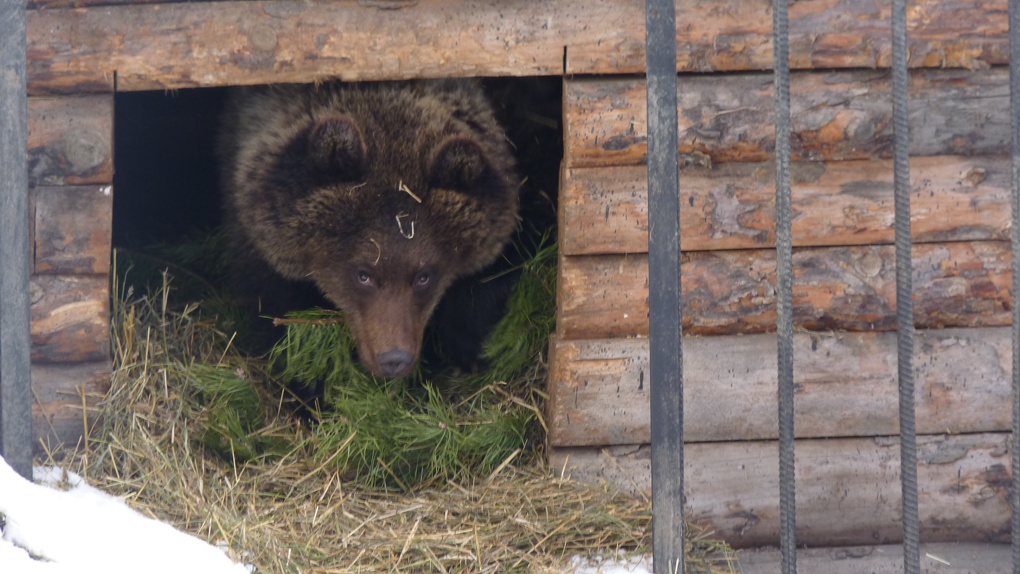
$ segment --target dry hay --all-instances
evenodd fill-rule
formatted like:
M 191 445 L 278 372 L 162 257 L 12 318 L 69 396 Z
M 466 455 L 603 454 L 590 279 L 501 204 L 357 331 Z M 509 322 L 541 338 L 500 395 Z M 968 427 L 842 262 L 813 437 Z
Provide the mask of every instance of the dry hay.
M 91 484 L 125 498 L 134 508 L 229 549 L 232 556 L 266 573 L 401 572 L 565 572 L 572 555 L 614 554 L 617 549 L 650 551 L 651 504 L 617 494 L 601 486 L 582 485 L 533 464 L 526 469 L 518 459 L 471 483 L 435 485 L 413 493 L 377 491 L 341 478 L 329 464 L 311 462 L 316 434 L 309 424 L 289 412 L 286 393 L 268 379 L 261 363 L 233 352 L 229 338 L 194 305 L 175 311 L 169 308 L 166 287 L 156 297 L 121 296 L 114 299 L 115 367 L 110 393 L 101 401 L 102 422 L 91 429 L 89 439 L 72 453 L 61 453 L 65 466 L 85 476 Z M 255 379 L 264 395 L 262 439 L 287 446 L 280 454 L 248 462 L 215 455 L 200 441 L 209 421 L 195 384 L 195 370 L 212 366 Z M 731 552 L 692 529 L 687 572 L 732 572 L 736 567 Z

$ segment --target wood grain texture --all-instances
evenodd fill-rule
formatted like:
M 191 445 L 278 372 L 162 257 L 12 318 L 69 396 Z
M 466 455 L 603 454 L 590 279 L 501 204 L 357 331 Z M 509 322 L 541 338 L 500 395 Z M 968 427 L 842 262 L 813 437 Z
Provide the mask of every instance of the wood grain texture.
M 31 10 L 28 16 L 29 87 L 32 93 L 110 91 L 116 72 L 118 89 L 134 90 L 297 81 L 308 82 L 334 76 L 352 80 L 402 79 L 411 77 L 588 74 L 627 74 L 644 72 L 644 8 L 639 0 L 551 0 L 539 3 L 522 0 L 501 0 L 311 3 L 279 2 L 225 2 L 55 8 L 93 4 L 90 0 L 34 0 L 47 9 Z M 794 68 L 888 67 L 890 59 L 888 0 L 838 1 L 797 2 L 790 6 L 791 64 Z M 683 4 L 678 15 L 678 71 L 697 72 L 770 69 L 772 63 L 771 16 L 769 0 L 701 0 Z M 982 68 L 1007 62 L 1008 47 L 1005 0 L 918 0 L 910 11 L 910 66 Z
M 890 435 L 898 433 L 895 333 L 799 333 L 794 335 L 794 358 L 796 429 L 798 438 Z M 551 345 L 548 421 L 551 446 L 592 446 L 647 443 L 650 439 L 648 357 L 648 339 L 555 340 Z M 1010 429 L 1010 331 L 1004 328 L 917 330 L 915 361 L 917 427 L 919 433 L 1005 431 Z M 776 439 L 776 335 L 684 337 L 685 440 L 695 442 Z
M 794 248 L 794 325 L 811 330 L 892 330 L 895 326 L 895 261 L 893 245 L 840 247 Z M 1011 315 L 1011 280 L 1009 243 L 1005 242 L 955 242 L 913 245 L 913 268 L 915 325 L 919 328 L 996 326 L 1009 324 Z M 682 255 L 681 275 L 684 332 L 693 335 L 749 334 L 773 331 L 776 317 L 775 287 L 776 277 L 775 250 L 748 250 L 687 252 Z M 559 269 L 557 334 L 566 339 L 648 336 L 648 256 L 638 254 L 561 257 Z
M 96 423 L 99 410 L 96 403 L 109 391 L 112 366 L 110 360 L 85 363 L 59 364 L 35 363 L 32 367 L 32 384 L 33 400 L 32 409 L 34 442 L 37 452 L 42 451 L 44 444 L 47 449 L 53 449 L 61 445 L 72 447 L 79 443 L 86 427 Z
M 82 276 L 54 275 L 34 275 L 31 279 L 30 291 L 31 303 L 31 332 L 32 346 L 31 355 L 33 363 L 64 363 L 106 361 L 110 358 L 110 332 L 109 277 L 104 275 Z
M 899 460 L 899 437 L 796 441 L 797 520 L 797 544 L 812 546 L 834 546 L 895 543 L 901 539 Z M 918 468 L 921 538 L 926 542 L 1008 542 L 1010 513 L 1008 498 L 1009 476 L 1008 433 L 918 436 Z M 685 452 L 685 490 L 689 519 L 711 528 L 721 538 L 739 549 L 778 544 L 778 442 L 753 442 L 689 444 Z M 650 492 L 650 463 L 647 446 L 629 446 L 604 449 L 582 448 L 552 449 L 549 465 L 585 482 L 607 481 L 612 487 L 644 497 Z
M 862 545 L 849 547 L 803 548 L 797 550 L 797 565 L 802 572 L 832 574 L 902 574 L 904 561 L 902 545 Z M 1013 572 L 1010 548 L 1008 544 L 980 543 L 930 543 L 925 541 L 921 558 L 922 572 L 936 572 L 940 574 L 1009 574 Z M 781 555 L 778 549 L 772 548 L 744 549 L 738 556 L 741 574 L 773 574 L 781 571 Z
M 792 165 L 793 236 L 794 246 L 887 244 L 893 242 L 892 162 L 886 159 L 837 162 L 799 162 Z M 915 243 L 972 240 L 1008 240 L 1010 217 L 1010 162 L 1004 156 L 942 156 L 911 158 L 911 231 Z M 774 247 L 775 177 L 771 162 L 718 164 L 711 168 L 688 167 L 680 173 L 682 247 L 686 251 Z M 621 166 L 617 167 L 564 169 L 561 190 L 560 253 L 570 255 L 648 252 L 647 173 L 645 166 Z
M 545 3 L 520 1 L 474 0 L 453 3 L 443 0 L 422 0 L 384 9 L 374 3 L 222 2 L 32 11 L 29 17 L 30 90 L 35 92 L 107 90 L 116 71 L 118 90 L 133 90 L 285 82 L 308 82 L 336 77 L 351 81 L 432 77 L 558 75 L 564 72 L 565 51 L 569 45 L 572 67 L 638 72 L 643 65 L 643 39 L 633 35 L 643 21 L 643 10 L 637 2 L 561 0 Z
M 887 71 L 875 70 L 848 71 L 797 73 L 791 75 L 792 156 L 794 160 L 846 160 L 892 157 L 891 79 Z M 914 70 L 908 93 L 912 156 L 955 155 L 1000 155 L 1009 149 L 1008 72 L 999 68 L 988 70 Z M 764 161 L 770 159 L 774 148 L 774 111 L 773 82 L 771 74 L 682 76 L 678 87 L 680 151 L 685 162 L 698 166 L 735 161 Z M 640 78 L 589 78 L 565 82 L 564 106 L 565 138 L 564 160 L 568 167 L 640 164 L 647 160 L 645 85 Z
M 69 187 L 40 187 L 33 190 L 34 215 L 32 229 L 34 244 L 33 273 L 41 274 L 88 275 L 105 275 L 110 273 L 112 225 L 112 191 L 110 186 L 73 186 Z
M 60 185 L 107 184 L 113 181 L 113 95 L 95 96 L 29 98 L 29 127 L 28 148 L 30 185 Z

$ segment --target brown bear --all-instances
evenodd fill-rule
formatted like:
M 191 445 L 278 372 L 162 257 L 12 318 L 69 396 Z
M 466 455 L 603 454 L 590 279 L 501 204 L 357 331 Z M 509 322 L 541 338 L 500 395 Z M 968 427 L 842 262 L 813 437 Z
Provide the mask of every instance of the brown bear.
M 511 148 L 479 84 L 472 80 L 429 81 L 362 83 L 329 82 L 317 85 L 277 85 L 240 89 L 227 104 L 221 140 L 225 220 L 242 281 L 272 313 L 286 311 L 292 300 L 287 282 L 310 282 L 345 315 L 355 337 L 360 360 L 372 373 L 389 378 L 409 375 L 420 358 L 424 328 L 444 293 L 455 280 L 483 269 L 497 258 L 518 225 L 519 181 Z

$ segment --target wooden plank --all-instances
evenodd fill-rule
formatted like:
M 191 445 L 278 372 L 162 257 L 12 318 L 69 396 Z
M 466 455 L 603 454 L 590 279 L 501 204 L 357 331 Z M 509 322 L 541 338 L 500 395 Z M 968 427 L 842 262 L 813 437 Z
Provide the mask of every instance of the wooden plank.
M 794 2 L 789 4 L 789 43 L 791 68 L 864 68 L 887 67 L 891 59 L 889 2 L 884 0 L 859 0 L 852 2 L 822 0 L 807 2 Z M 767 0 L 729 1 L 698 0 L 678 4 L 678 71 L 723 71 L 771 69 L 773 65 L 771 1 Z M 981 0 L 960 2 L 937 0 L 912 1 L 908 22 L 908 50 L 910 66 L 984 68 L 1007 57 L 1005 2 Z
M 796 432 L 798 437 L 824 437 L 894 435 L 900 431 L 898 425 L 895 333 L 797 333 L 794 337 L 794 357 Z M 557 340 L 550 360 L 548 422 L 551 446 L 642 444 L 650 440 L 647 339 Z M 917 385 L 916 418 L 919 433 L 1004 431 L 1011 429 L 1010 392 L 1011 353 L 1009 328 L 918 330 L 915 357 Z M 685 437 L 690 442 L 776 439 L 776 338 L 771 335 L 684 338 Z
M 280 82 L 306 82 L 332 77 L 354 80 L 399 79 L 417 77 L 642 73 L 645 65 L 643 3 L 638 0 L 549 0 L 545 2 L 490 0 L 419 0 L 411 2 L 305 3 L 268 1 L 170 4 L 33 10 L 29 12 L 29 83 L 32 93 L 110 91 L 117 76 L 117 89 L 133 90 Z M 701 0 L 684 4 L 678 16 L 679 70 L 702 72 L 769 69 L 772 63 L 770 0 Z M 888 2 L 877 0 L 848 3 L 835 0 L 791 4 L 791 65 L 797 68 L 869 68 L 889 65 Z M 1007 62 L 1008 45 L 1004 0 L 919 0 L 911 11 L 911 66 L 983 68 Z
M 32 349 L 31 355 L 33 363 L 67 362 L 91 362 L 108 360 L 110 355 L 109 278 L 104 276 L 36 275 L 31 278 L 31 327 Z
M 337 77 L 350 81 L 455 76 L 558 75 L 564 72 L 565 49 L 569 46 L 575 68 L 595 67 L 622 72 L 640 72 L 645 54 L 634 37 L 644 11 L 632 0 L 624 4 L 610 0 L 560 0 L 538 4 L 524 1 L 471 0 L 451 3 L 446 0 L 424 0 L 381 6 L 377 3 L 239 2 L 203 3 L 32 11 L 29 16 L 30 89 L 33 93 L 109 90 L 116 72 L 118 90 L 169 89 L 185 87 L 285 82 L 307 82 Z M 627 27 L 606 27 L 603 23 L 622 19 Z
M 138 4 L 172 3 L 167 0 L 27 0 L 26 4 L 29 10 L 42 9 L 78 8 Z M 190 0 L 171 0 L 177 2 L 185 2 Z
M 60 185 L 107 184 L 112 182 L 113 174 L 113 94 L 98 96 L 43 98 L 29 98 L 29 134 L 28 138 L 29 178 L 31 185 Z
M 92 274 L 106 275 L 110 272 L 112 224 L 112 188 L 108 186 L 85 186 L 81 187 L 41 187 L 34 190 L 34 205 L 33 232 L 34 246 L 33 273 L 41 274 L 87 275 Z
M 895 274 L 893 245 L 802 248 L 794 249 L 794 325 L 805 329 L 889 330 L 895 328 Z M 918 328 L 995 326 L 1010 324 L 1011 259 L 1008 242 L 953 242 L 915 245 L 913 250 L 915 323 Z M 682 254 L 683 332 L 694 335 L 710 335 L 771 332 L 775 322 L 775 250 L 750 250 L 689 252 Z M 644 254 L 560 257 L 557 330 L 560 338 L 573 339 L 643 336 L 648 335 L 648 259 Z
M 901 536 L 898 436 L 850 439 L 798 440 L 796 447 L 797 515 L 797 543 L 810 546 L 832 546 L 897 543 Z M 1010 511 L 1008 499 L 1009 474 L 1008 433 L 918 437 L 921 537 L 926 542 L 1008 542 Z M 713 528 L 715 534 L 738 549 L 778 544 L 778 442 L 752 442 L 693 444 L 686 446 L 685 491 L 691 521 Z M 645 497 L 650 491 L 649 446 L 630 446 L 605 449 L 577 448 L 551 450 L 550 465 L 585 483 L 606 480 L 614 488 Z
M 824 72 L 796 73 L 791 76 L 792 158 L 796 160 L 846 160 L 891 157 L 892 133 L 889 72 L 878 70 Z M 909 108 L 912 156 L 1001 154 L 1010 145 L 1007 69 L 975 70 L 915 70 L 911 75 Z M 774 115 L 772 75 L 766 74 L 698 75 L 682 77 L 679 86 L 679 149 L 689 163 L 700 165 L 734 161 L 766 161 L 774 148 Z M 635 78 L 590 78 L 566 82 L 564 98 L 565 145 L 564 160 L 569 167 L 640 164 L 647 160 L 645 87 L 643 80 Z
M 32 385 L 33 401 L 32 408 L 33 426 L 36 451 L 40 453 L 45 449 L 53 449 L 61 445 L 73 447 L 81 440 L 87 423 L 90 427 L 95 424 L 99 413 L 97 403 L 109 391 L 111 371 L 111 360 L 87 363 L 54 364 L 35 363 L 32 367 Z
M 881 545 L 877 546 L 864 546 L 817 548 L 802 548 L 797 550 L 797 566 L 803 572 L 833 574 L 903 574 L 903 545 Z M 947 542 L 943 543 L 925 543 L 921 545 L 921 571 L 942 574 L 1009 574 L 1013 572 L 1011 564 L 1011 548 L 1006 544 L 970 543 Z M 780 571 L 781 557 L 777 548 L 756 548 L 742 550 L 738 556 L 741 574 L 773 574 Z
M 973 240 L 1009 240 L 1010 208 L 1010 160 L 1003 156 L 940 156 L 911 158 L 912 203 L 912 235 L 915 243 Z M 892 163 L 889 159 L 837 162 L 799 162 L 793 164 L 793 240 L 795 246 L 884 244 L 892 242 Z M 774 175 L 771 162 L 719 164 L 711 168 L 690 167 L 682 172 L 680 185 L 682 242 L 685 251 L 774 247 Z M 647 252 L 647 175 L 645 166 L 621 166 L 617 167 L 565 169 L 561 196 L 560 253 L 570 255 Z

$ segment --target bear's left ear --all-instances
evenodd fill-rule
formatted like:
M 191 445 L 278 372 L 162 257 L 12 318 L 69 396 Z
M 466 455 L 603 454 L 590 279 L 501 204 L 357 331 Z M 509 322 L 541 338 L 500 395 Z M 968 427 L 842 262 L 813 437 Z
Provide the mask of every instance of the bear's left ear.
M 308 152 L 312 167 L 321 175 L 349 180 L 357 179 L 363 172 L 366 153 L 364 141 L 359 128 L 352 118 L 344 114 L 323 119 L 316 123 L 308 134 Z
M 481 148 L 476 142 L 468 138 L 456 136 L 447 139 L 437 148 L 428 170 L 429 182 L 432 187 L 467 191 L 475 188 L 487 177 L 491 176 L 491 169 Z

